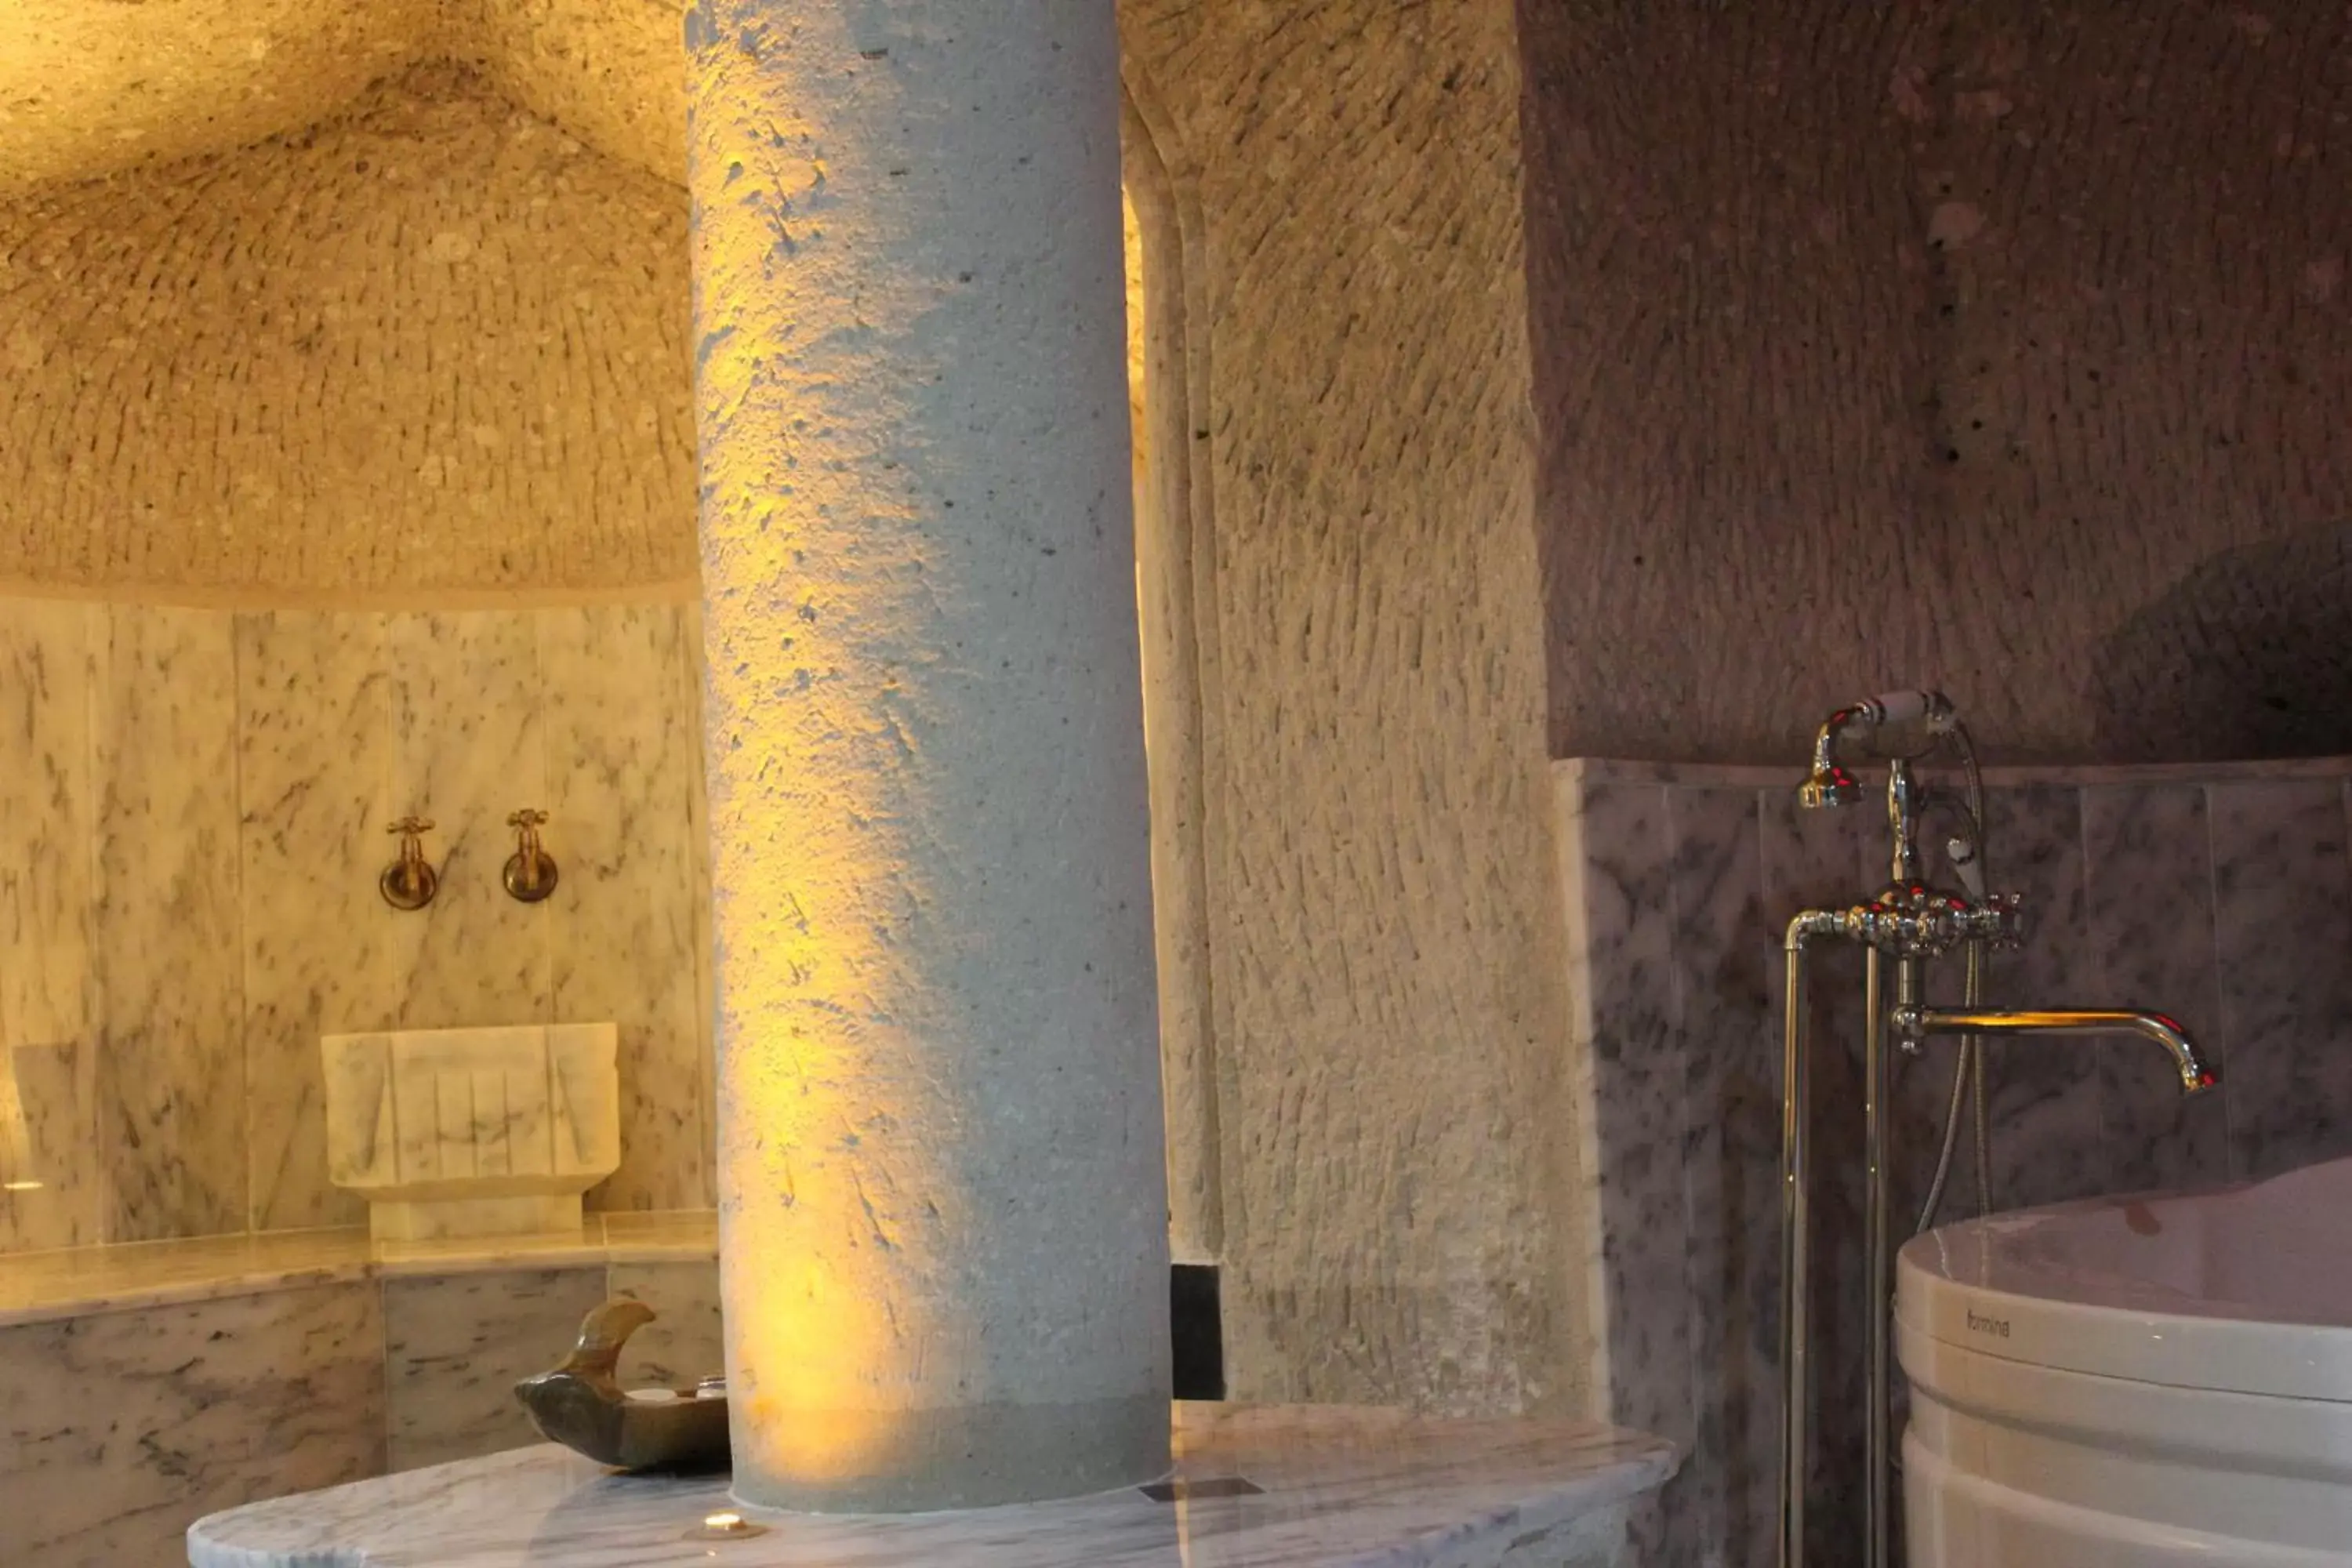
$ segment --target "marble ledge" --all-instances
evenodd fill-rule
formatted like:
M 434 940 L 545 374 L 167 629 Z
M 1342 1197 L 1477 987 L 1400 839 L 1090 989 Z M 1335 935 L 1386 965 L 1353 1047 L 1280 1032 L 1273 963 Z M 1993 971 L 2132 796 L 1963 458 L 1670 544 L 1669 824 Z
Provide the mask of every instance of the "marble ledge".
M 2088 764 L 2001 764 L 1984 768 L 1985 782 L 1990 789 L 2042 786 L 2078 787 L 2352 779 L 2352 757 L 2319 757 L 2226 762 Z M 1724 789 L 1794 789 L 1802 777 L 1807 758 L 1794 751 L 1786 765 L 1677 763 L 1586 757 L 1554 759 L 1550 764 L 1559 784 L 1594 783 Z M 1883 778 L 1884 771 L 1863 763 L 1852 770 L 1867 784 Z
M 363 1227 L 259 1233 L 0 1255 L 0 1327 L 156 1306 L 173 1305 L 373 1279 L 713 1259 L 717 1255 L 716 1212 L 590 1214 L 575 1232 L 438 1241 L 376 1242 Z
M 617 1477 L 561 1448 L 540 1446 L 248 1506 L 201 1519 L 188 1532 L 193 1568 L 515 1568 L 560 1562 L 571 1568 L 657 1568 L 721 1560 L 733 1568 L 778 1568 L 821 1562 L 840 1568 L 896 1568 L 949 1563 L 972 1568 L 1480 1568 L 1530 1563 L 1612 1563 L 1627 1507 L 1670 1479 L 1679 1458 L 1664 1440 L 1590 1423 L 1519 1420 L 1460 1421 L 1364 1408 L 1178 1404 L 1174 1408 L 1175 1475 L 1196 1493 L 1172 1504 L 1131 1489 L 1062 1501 L 971 1511 L 896 1516 L 759 1515 L 767 1533 L 721 1543 L 686 1538 L 708 1514 L 729 1509 L 725 1478 Z M 1209 1485 L 1239 1478 L 1261 1489 L 1238 1496 Z

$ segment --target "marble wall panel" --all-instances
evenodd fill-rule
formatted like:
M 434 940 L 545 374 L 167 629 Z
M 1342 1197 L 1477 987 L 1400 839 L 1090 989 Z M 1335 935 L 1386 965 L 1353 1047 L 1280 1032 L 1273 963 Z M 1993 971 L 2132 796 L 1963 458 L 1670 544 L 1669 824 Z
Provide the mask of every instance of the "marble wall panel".
M 1584 1150 L 1596 1185 L 1601 1223 L 1599 1267 L 1606 1309 L 1603 1361 L 1608 1419 L 1691 1444 L 1696 1406 L 1690 1380 L 1691 1300 L 1684 1273 L 1689 1245 L 1683 1163 L 1689 1113 L 1685 1052 L 1671 973 L 1674 914 L 1667 877 L 1675 845 L 1663 786 L 1586 784 L 1570 799 L 1566 836 L 1570 862 L 1567 890 L 1571 950 L 1584 956 L 1571 978 L 1573 1051 L 1588 1063 L 1597 1137 Z M 1645 1552 L 1676 1558 L 1699 1521 L 1697 1511 L 1673 1500 L 1634 1522 Z
M 90 606 L 90 701 L 95 840 L 93 889 L 98 1113 L 108 1180 L 105 1238 L 119 1241 L 240 1230 L 247 1225 L 247 1118 L 240 991 L 235 659 L 229 618 L 215 613 L 142 605 Z
M 322 1033 L 549 1019 L 614 1020 L 624 1031 L 627 1164 L 598 1196 L 615 1207 L 699 1207 L 712 1203 L 709 1023 L 694 611 L 690 605 L 425 615 L 229 611 L 0 600 L 0 1148 L 30 1143 L 41 1186 L 0 1193 L 0 1251 L 235 1230 L 357 1223 L 363 1211 L 326 1178 L 318 1037 Z M 437 818 L 426 849 L 444 872 L 441 896 L 421 915 L 390 910 L 375 893 L 390 818 L 413 811 Z M 499 883 L 513 838 L 506 816 L 524 805 L 551 808 L 550 839 L 572 879 L 548 905 L 517 904 Z M 560 767 L 548 766 L 548 725 L 561 725 Z
M 686 683 L 700 655 L 680 606 L 622 605 L 545 612 L 538 617 L 547 755 L 562 763 L 550 768 L 547 837 L 564 879 L 544 907 L 551 936 L 553 1010 L 557 1018 L 618 1024 L 623 1165 L 589 1200 L 600 1209 L 657 1209 L 701 1206 L 715 1201 L 709 1153 L 714 1135 L 705 1115 L 697 933 L 702 904 L 693 797 L 699 793 L 699 731 Z
M 95 1051 L 86 1038 L 51 1044 L 0 1047 L 0 1253 L 85 1246 L 100 1239 L 106 1188 L 98 1140 L 94 1089 Z
M 320 1036 L 379 1025 L 394 1012 L 389 952 L 394 918 L 375 889 L 376 876 L 393 855 L 386 794 L 392 776 L 391 689 L 381 616 L 272 611 L 236 616 L 240 844 L 246 1055 L 250 1079 L 252 1226 L 262 1229 L 365 1223 L 364 1205 L 328 1179 Z
M 1691 1515 L 1683 1562 L 1715 1562 L 1714 1543 L 1770 1531 L 1775 1503 L 1772 1469 L 1746 1463 L 1746 1456 L 1778 1429 L 1777 1389 L 1757 1375 L 1759 1354 L 1774 1354 L 1777 1331 L 1780 1040 L 1769 1026 L 1772 948 L 1756 936 L 1765 927 L 1760 805 L 1754 791 L 1736 789 L 1668 791 L 1674 849 L 1669 876 L 1674 909 L 1674 973 L 1684 1040 L 1688 1105 L 1682 1159 L 1689 1237 L 1685 1272 L 1691 1317 L 1689 1356 L 1695 1406 L 1690 1450 L 1676 1507 Z
M 625 1386 L 691 1387 L 703 1377 L 723 1373 L 725 1363 L 718 1267 L 715 1261 L 614 1263 L 609 1269 L 610 1294 L 635 1297 L 655 1310 L 659 1316 L 632 1335 L 618 1374 Z
M 607 1297 L 607 1275 L 604 1268 L 412 1277 L 387 1280 L 383 1288 L 390 1469 L 404 1470 L 540 1442 L 511 1390 L 517 1380 L 555 1366 L 573 1344 L 583 1316 Z
M 697 752 L 688 795 L 689 840 L 693 855 L 691 884 L 699 900 L 694 923 L 696 972 L 694 999 L 698 1078 L 701 1088 L 703 1121 L 714 1151 L 718 1123 L 715 1040 L 716 1004 L 709 895 L 710 879 L 707 790 L 702 756 Z M 680 703 L 690 715 L 692 732 L 698 738 L 702 732 L 702 616 L 699 603 L 687 606 L 683 637 Z M 718 1201 L 715 1157 L 702 1203 L 715 1207 Z
M 2104 972 L 2085 937 L 2085 889 L 2081 793 L 2073 787 L 2043 786 L 1993 790 L 1989 803 L 1991 879 L 1997 890 L 2021 894 L 2030 933 L 2021 948 L 1990 955 L 1985 994 L 1993 1006 L 2103 1005 Z M 2103 1192 L 2098 1043 L 2063 1037 L 1988 1040 L 1986 1063 L 1992 1126 L 1992 1200 L 1997 1208 L 2019 1208 Z M 1933 1152 L 1920 1149 L 1909 1162 L 1913 1169 Z M 1941 966 L 1948 975 L 1958 965 L 1948 960 Z
M 551 1022 L 550 908 L 511 900 L 499 879 L 515 838 L 506 818 L 520 807 L 545 808 L 549 798 L 538 640 L 533 616 L 510 613 L 470 612 L 392 616 L 384 633 L 391 665 L 392 767 L 389 808 L 395 817 L 415 813 L 436 823 L 426 850 L 441 869 L 440 890 L 431 904 L 390 923 L 395 1026 L 407 1029 Z
M 87 612 L 79 605 L 25 600 L 0 612 L 0 1251 L 81 1245 L 100 1239 L 102 1186 L 98 1153 L 89 938 L 91 813 Z
M 193 1520 L 214 1510 L 381 1473 L 384 1447 L 384 1377 L 377 1291 L 373 1283 L 324 1286 L 0 1330 L 0 1364 L 7 1395 L 0 1400 L 0 1560 L 13 1568 L 148 1568 L 184 1561 L 184 1533 Z
M 2137 1039 L 2099 1042 L 2101 1126 L 2106 1191 L 2217 1184 L 2230 1174 L 2226 1103 L 2230 1075 L 2216 952 L 2213 871 L 2205 789 L 2195 785 L 2117 785 L 2083 790 L 2086 887 L 2084 941 L 2104 980 L 2096 997 L 2120 1005 L 2153 1007 L 2176 1016 L 2189 1027 L 2223 1077 L 2223 1089 L 2191 1099 L 2184 1096 L 2167 1058 Z
M 1674 847 L 1664 788 L 1588 784 L 1571 807 L 1568 838 L 1579 858 L 1569 918 L 1571 940 L 1587 957 L 1576 993 L 1576 1048 L 1592 1058 L 1600 1144 L 1592 1153 L 1603 1221 L 1602 1266 L 1611 1303 L 1607 1350 L 1612 1420 L 1653 1430 L 1688 1426 L 1686 1369 L 1685 1285 L 1681 1272 L 1687 1242 L 1681 1163 L 1688 1111 L 1670 963 L 1674 916 L 1665 879 Z
M 2224 1087 L 2233 1175 L 2260 1176 L 2352 1152 L 2352 860 L 2347 860 L 2345 790 L 2339 780 L 2216 784 L 2209 795 L 2221 1006 L 2229 1076 Z

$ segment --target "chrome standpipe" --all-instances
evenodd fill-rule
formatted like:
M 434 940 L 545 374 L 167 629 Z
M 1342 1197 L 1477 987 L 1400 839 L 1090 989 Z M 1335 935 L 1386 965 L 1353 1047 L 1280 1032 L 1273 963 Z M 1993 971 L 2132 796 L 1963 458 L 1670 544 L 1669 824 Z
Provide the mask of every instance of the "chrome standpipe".
M 1810 1404 L 1809 1321 L 1810 1239 L 1810 1142 L 1806 1123 L 1811 1076 L 1806 1012 L 1806 948 L 1816 937 L 1842 934 L 1841 915 L 1832 911 L 1806 911 L 1790 921 L 1784 938 L 1784 1059 L 1780 1363 L 1784 1388 L 1779 1560 L 1784 1568 L 1799 1568 L 1803 1562 Z
M 1870 1568 L 1883 1568 L 1886 1543 L 1891 1538 L 1891 1378 L 1889 1351 L 1888 1271 L 1891 1258 L 1888 1220 L 1891 1199 L 1888 1157 L 1889 1098 L 1883 984 L 1885 952 L 1872 945 L 1864 957 L 1864 1122 L 1866 1265 L 1873 1307 L 1866 1319 L 1866 1348 L 1869 1401 L 1865 1417 L 1866 1450 L 1869 1459 L 1864 1495 L 1866 1540 L 1871 1543 Z M 1898 960 L 1899 984 L 1916 984 L 1916 959 Z

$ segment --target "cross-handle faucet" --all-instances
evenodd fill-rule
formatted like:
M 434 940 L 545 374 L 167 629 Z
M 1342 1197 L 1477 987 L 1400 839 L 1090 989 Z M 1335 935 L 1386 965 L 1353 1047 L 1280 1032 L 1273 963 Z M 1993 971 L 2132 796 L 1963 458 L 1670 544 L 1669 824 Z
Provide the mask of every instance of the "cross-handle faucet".
M 424 856 L 421 836 L 436 826 L 431 819 L 408 815 L 389 825 L 386 831 L 400 840 L 396 859 L 379 875 L 379 891 L 385 901 L 394 909 L 409 911 L 422 909 L 432 900 L 437 891 L 438 873 Z
M 533 903 L 545 900 L 555 889 L 559 877 L 556 864 L 544 849 L 538 829 L 548 821 L 548 813 L 535 808 L 521 808 L 509 815 L 507 825 L 518 830 L 518 847 L 504 865 L 502 881 L 509 895 L 520 901 Z
M 1937 1008 L 1912 1005 L 1897 1007 L 1892 1017 L 1896 1036 L 1914 1046 L 1930 1035 L 2016 1035 L 2028 1034 L 2100 1035 L 2137 1034 L 2158 1044 L 2170 1058 L 2185 1096 L 2200 1094 L 2219 1084 L 2218 1073 L 2208 1065 L 2187 1031 L 2176 1021 L 2158 1014 L 2111 1009 L 2019 1009 L 1991 1010 Z

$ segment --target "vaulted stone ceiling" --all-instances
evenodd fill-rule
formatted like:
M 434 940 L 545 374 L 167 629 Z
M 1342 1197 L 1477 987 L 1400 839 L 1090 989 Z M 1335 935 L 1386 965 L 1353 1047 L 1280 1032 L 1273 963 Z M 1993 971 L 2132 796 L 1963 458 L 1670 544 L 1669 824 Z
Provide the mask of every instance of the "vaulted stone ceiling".
M 373 83 L 418 62 L 446 60 L 472 68 L 514 103 L 556 122 L 591 146 L 674 181 L 683 181 L 685 109 L 677 0 L 8 0 L 0 5 L 0 193 L 245 145 L 322 121 Z

